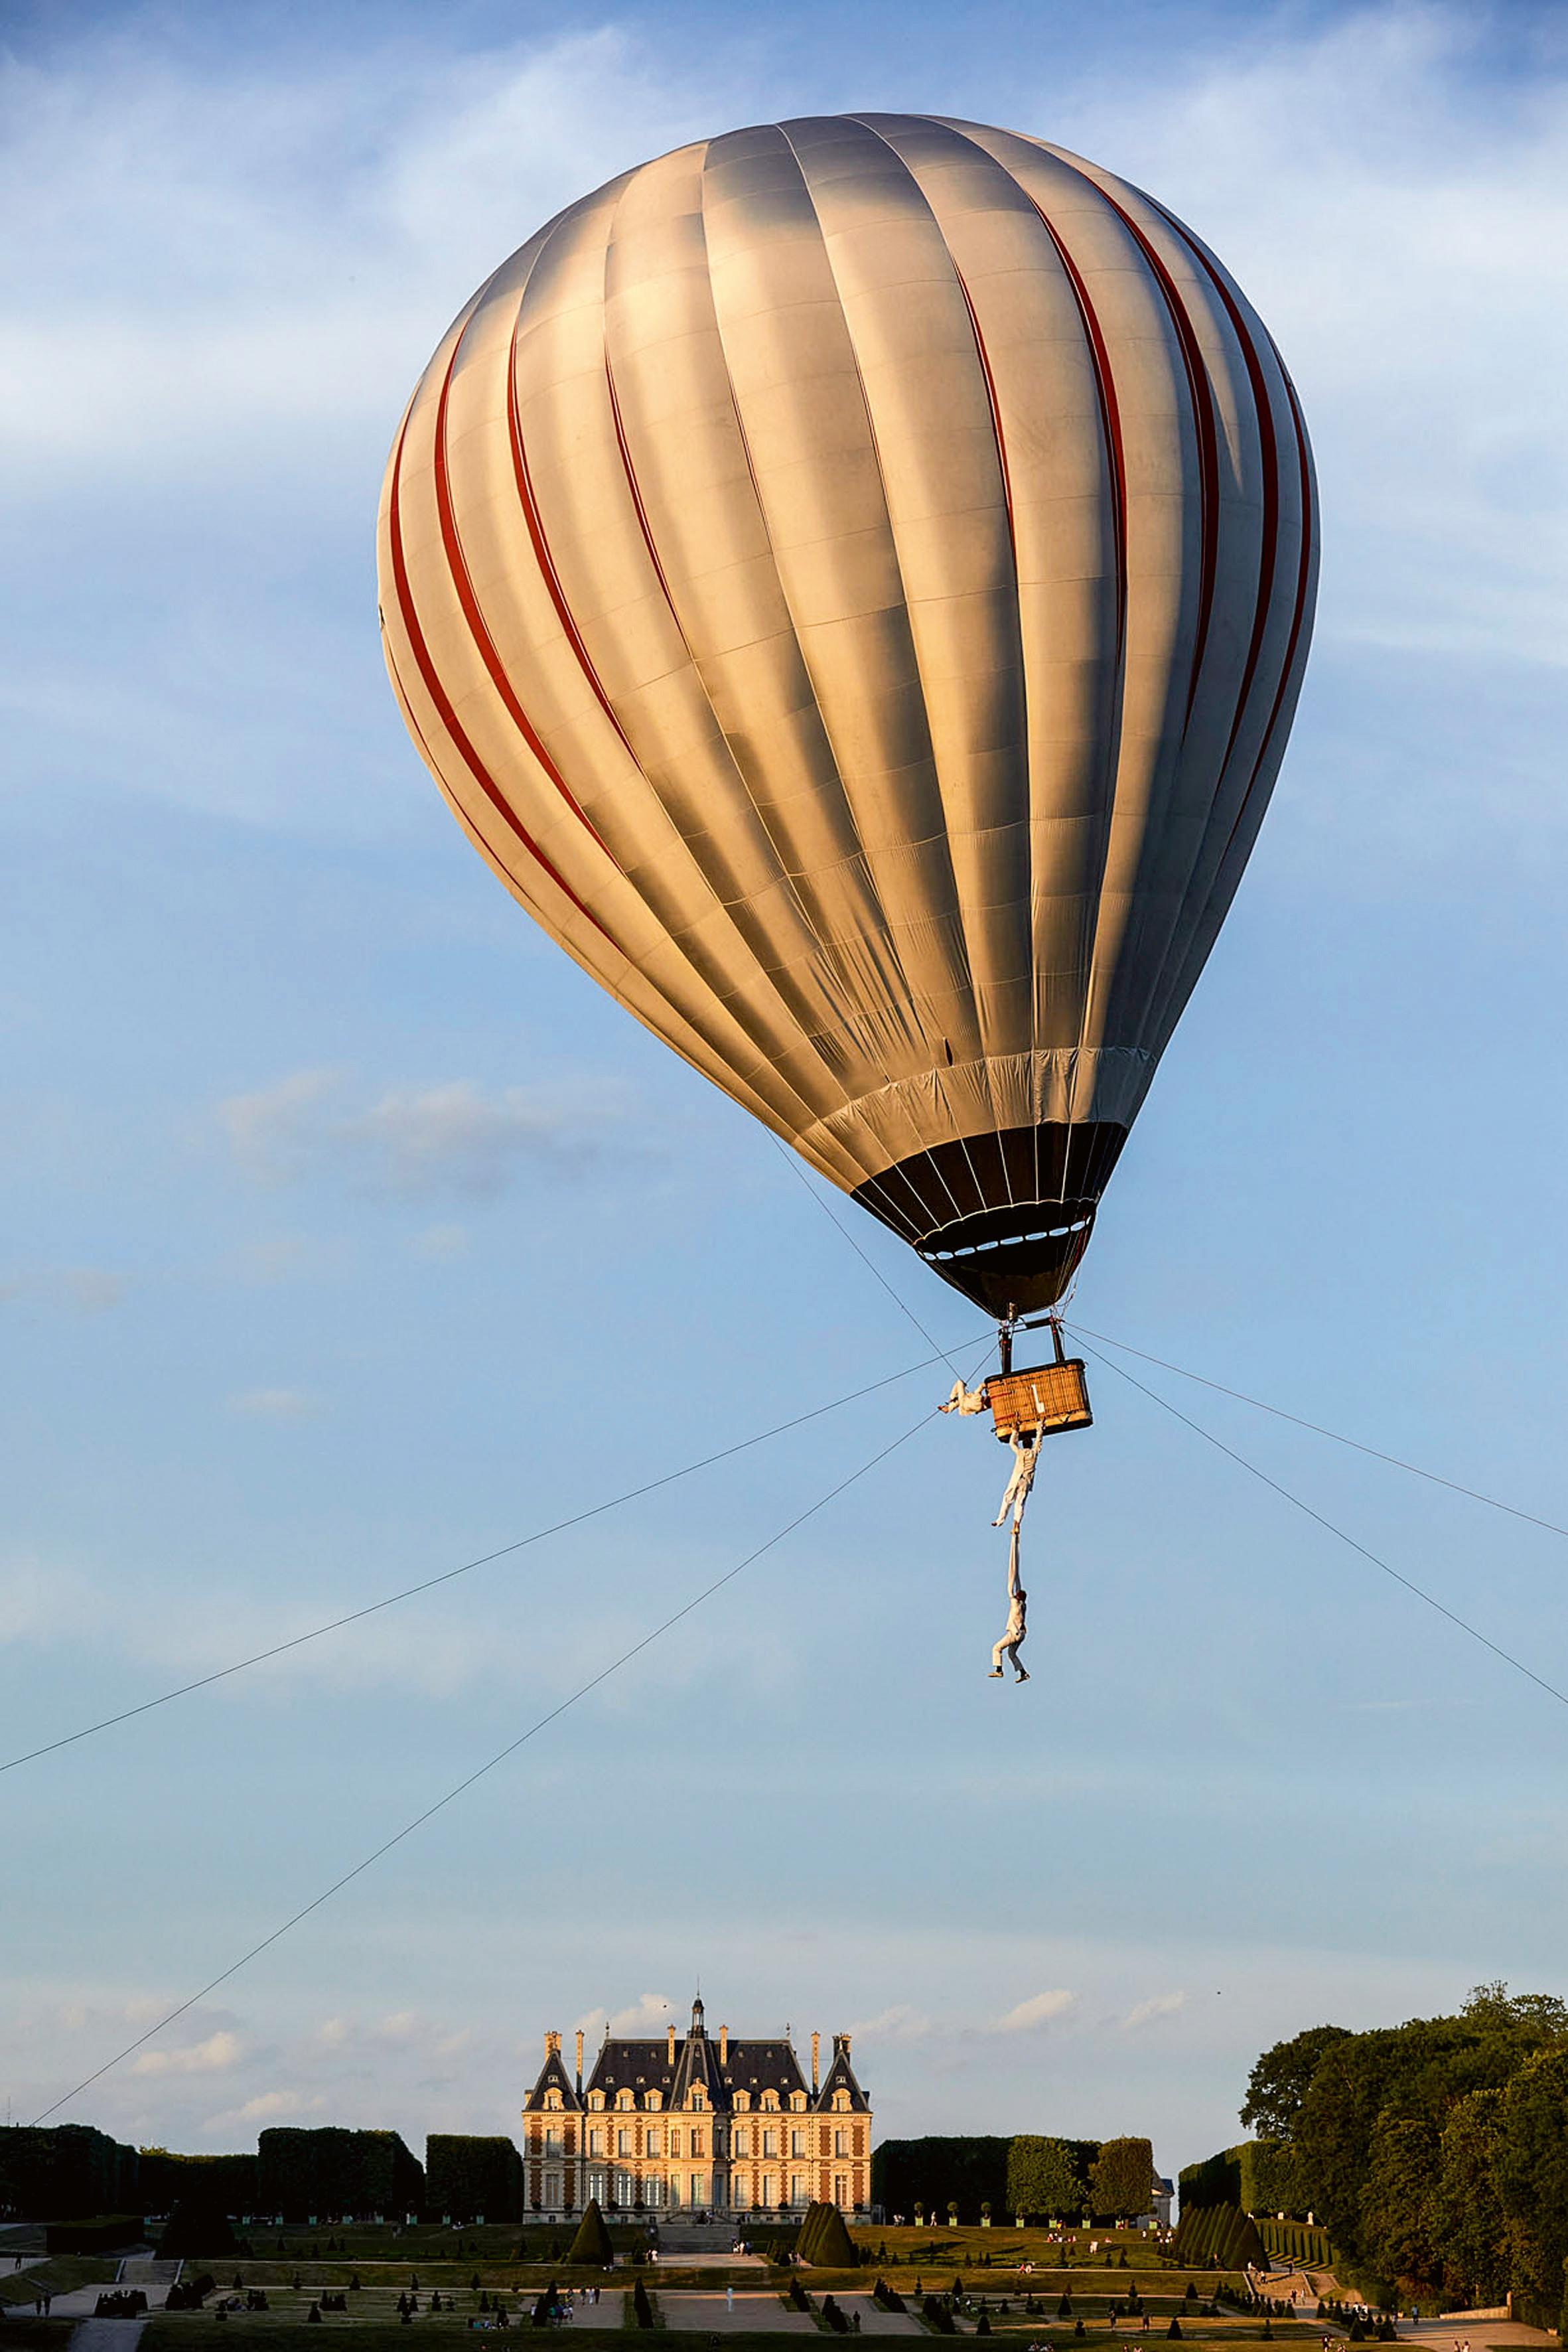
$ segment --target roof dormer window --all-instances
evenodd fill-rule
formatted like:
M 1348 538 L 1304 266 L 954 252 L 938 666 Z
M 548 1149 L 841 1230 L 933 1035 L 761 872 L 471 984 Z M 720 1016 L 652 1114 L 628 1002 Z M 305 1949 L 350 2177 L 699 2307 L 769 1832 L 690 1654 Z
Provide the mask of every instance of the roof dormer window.
M 791 2111 L 803 2113 L 808 2104 L 807 2097 L 804 2092 L 796 2091 L 790 2095 L 789 2103 Z
M 833 2092 L 831 2103 L 834 2112 L 848 2112 L 851 2107 L 851 2098 L 847 2090 L 841 2088 Z
M 655 2086 L 646 2093 L 645 2105 L 650 2111 L 659 2111 L 662 2106 L 662 2092 Z
M 562 2095 L 559 2089 L 551 2088 L 546 2092 L 544 2105 L 548 2110 L 559 2111 L 562 2106 Z
M 701 2084 L 693 2085 L 690 2095 L 690 2105 L 695 2109 L 702 2109 L 706 2103 L 705 2094 Z
M 634 2106 L 634 2095 L 629 2088 L 623 2088 L 616 2093 L 615 2105 L 618 2110 L 628 2110 Z
M 748 2091 L 742 2089 L 736 2092 L 734 2099 L 734 2106 L 737 2113 L 749 2112 L 751 2105 L 751 2098 Z
M 779 2096 L 775 2091 L 769 2089 L 763 2092 L 761 2101 L 763 2110 L 768 2112 L 777 2112 L 779 2108 Z
M 588 2102 L 590 2108 L 595 2111 L 602 2110 L 605 2104 L 604 2095 L 602 2091 L 596 2089 L 590 2092 Z

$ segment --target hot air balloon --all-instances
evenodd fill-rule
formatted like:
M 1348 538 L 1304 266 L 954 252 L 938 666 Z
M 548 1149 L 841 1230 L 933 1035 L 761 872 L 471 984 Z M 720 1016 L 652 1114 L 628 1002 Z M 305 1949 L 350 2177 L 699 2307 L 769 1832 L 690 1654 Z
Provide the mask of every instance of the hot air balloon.
M 1219 260 L 1162 205 L 1094 164 L 1035 138 L 952 119 L 873 113 L 756 126 L 677 148 L 570 205 L 501 265 L 447 331 L 397 430 L 380 509 L 380 589 L 386 660 L 411 734 L 463 827 L 521 905 L 618 1001 L 973 1301 L 1005 1321 L 1056 1306 L 1084 1250 L 1103 1192 L 1239 881 L 1278 770 L 1308 653 L 1317 566 L 1312 462 L 1298 398 L 1269 333 Z

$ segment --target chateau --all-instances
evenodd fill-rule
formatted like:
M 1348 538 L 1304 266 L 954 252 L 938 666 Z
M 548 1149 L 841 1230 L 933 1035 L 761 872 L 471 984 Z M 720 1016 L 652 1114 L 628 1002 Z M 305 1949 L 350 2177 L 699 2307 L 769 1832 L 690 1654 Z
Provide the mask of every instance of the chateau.
M 869 2211 L 872 2109 L 852 2069 L 850 2035 L 835 2033 L 826 2074 L 820 2071 L 820 2036 L 813 2032 L 809 2084 L 789 2039 L 738 2039 L 723 2025 L 710 2037 L 699 1997 L 684 2040 L 673 2023 L 662 2040 L 606 2036 L 584 2087 L 582 2032 L 577 2033 L 575 2074 L 563 2064 L 559 2032 L 546 2032 L 544 2064 L 523 2108 L 528 2205 L 541 2217 L 566 2219 L 595 2200 L 606 2213 L 758 2215 L 787 2213 L 816 2201 L 833 2201 L 847 2214 Z

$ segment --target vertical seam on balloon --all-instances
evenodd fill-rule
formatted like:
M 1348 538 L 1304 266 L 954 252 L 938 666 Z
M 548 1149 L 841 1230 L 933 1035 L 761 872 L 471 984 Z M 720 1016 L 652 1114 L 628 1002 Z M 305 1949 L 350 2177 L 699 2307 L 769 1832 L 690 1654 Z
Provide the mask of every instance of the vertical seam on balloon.
M 1028 813 L 1029 733 L 1028 729 L 1027 674 L 1024 660 L 1018 582 L 1016 533 L 1009 467 L 996 387 L 974 303 L 931 202 L 914 170 L 892 141 L 872 122 L 857 115 L 849 118 L 883 147 L 915 189 L 936 233 L 967 310 L 986 388 L 998 466 L 1012 564 L 1014 595 L 1013 615 L 1018 657 L 1018 674 L 1021 710 L 1021 748 L 1026 781 L 1025 835 L 1028 843 L 1029 885 L 1024 902 L 1026 929 L 1030 946 L 1030 1029 L 1031 1048 L 1034 1032 L 1033 1012 L 1032 894 L 1032 834 Z M 993 1118 L 992 1132 L 998 1137 L 998 1148 L 1003 1181 L 1009 1205 L 1019 1205 L 1013 1193 L 1011 1172 L 999 1140 L 1001 1129 L 991 1083 L 991 1057 L 982 1050 L 977 1064 L 983 1073 Z M 976 1000 L 977 1025 L 978 1029 L 977 992 L 967 951 L 967 933 L 955 878 L 955 894 L 957 904 L 960 933 L 964 940 L 966 965 L 968 969 L 971 997 Z M 861 378 L 861 388 L 880 475 L 883 468 L 870 403 Z M 967 1139 L 960 1137 L 982 1203 L 987 1197 L 967 1150 Z M 940 768 L 936 768 L 939 796 L 941 791 Z M 894 557 L 897 562 L 896 539 L 894 535 Z M 861 377 L 856 356 L 856 373 Z M 920 666 L 915 653 L 917 673 Z M 933 761 L 936 765 L 934 743 Z
M 899 941 L 883 902 L 882 894 L 853 804 L 847 792 L 834 746 L 819 707 L 817 719 L 832 767 L 832 777 L 852 835 L 865 888 L 881 924 L 881 945 L 913 1001 L 915 993 L 903 961 Z M 810 668 L 795 628 L 794 616 L 779 575 L 766 506 L 730 366 L 716 301 L 714 305 L 715 328 L 731 407 L 779 593 L 789 623 L 790 635 L 808 688 L 813 692 Z M 699 185 L 699 207 L 706 249 L 706 224 L 703 193 Z M 839 954 L 824 946 L 824 952 L 838 970 Z M 789 142 L 780 126 L 772 126 L 788 147 Z M 851 1108 L 853 1099 L 845 1088 L 845 1108 Z
M 572 904 L 620 954 L 623 952 L 605 927 L 566 881 L 511 808 L 463 727 L 435 670 L 417 616 L 408 576 L 401 528 L 401 467 L 412 409 L 401 426 L 392 462 L 389 502 L 389 541 L 394 588 L 401 617 L 423 684 L 449 737 L 485 794 L 528 852 Z
M 1236 839 L 1266 759 L 1292 674 L 1305 612 L 1313 549 L 1311 467 L 1304 423 L 1293 384 L 1280 362 L 1297 447 L 1301 506 L 1301 545 L 1294 606 L 1282 667 L 1254 765 L 1221 856 L 1221 866 Z
M 1128 624 L 1128 525 L 1125 452 L 1109 352 L 1087 286 L 1063 240 L 1031 191 L 1018 183 L 1048 234 L 1074 294 L 1091 354 L 1112 486 L 1116 569 L 1117 639 L 1114 685 L 1113 748 L 1107 754 L 1110 784 L 1099 879 L 1103 889 L 1113 820 L 1115 779 L 1120 771 L 1122 726 L 1125 695 L 1125 667 Z M 1073 1099 L 1079 1060 L 1086 1050 L 1085 1035 L 1093 988 L 1093 936 L 1085 942 L 1083 986 L 1077 1041 L 1070 1058 L 1064 1105 L 1067 1127 L 1073 1126 Z M 1067 1159 L 1064 1155 L 1061 1198 L 1066 1199 Z
M 606 295 L 601 310 L 604 374 L 616 446 L 643 540 L 669 615 L 698 690 L 713 719 L 716 736 L 761 827 L 773 859 L 775 879 L 788 890 L 803 925 L 821 954 L 827 955 L 821 936 L 753 802 L 686 635 L 650 524 L 623 422 L 609 346 Z M 755 939 L 739 919 L 736 908 L 725 902 L 689 842 L 685 842 L 667 810 L 662 812 L 684 846 L 703 887 L 727 919 L 774 997 L 812 1055 L 828 1091 L 848 1104 L 847 1093 L 812 1031 L 804 1002 L 798 1002 L 783 982 L 787 966 L 766 968 L 758 956 Z M 776 1067 L 771 1056 L 727 998 L 719 998 L 727 1013 L 759 1055 L 759 1066 Z M 810 1099 L 795 1078 L 782 1080 L 791 1095 L 816 1118 L 822 1116 L 821 1104 Z M 606 272 L 614 216 L 605 242 Z
M 859 361 L 846 321 L 845 333 L 856 385 L 865 415 L 868 436 L 882 490 L 884 514 L 894 562 L 904 595 L 904 606 L 906 626 L 910 626 L 911 650 L 915 656 L 915 675 L 919 677 L 918 656 L 915 652 L 912 627 L 909 623 L 907 592 L 904 588 L 903 572 L 887 501 L 886 480 L 874 420 Z M 830 276 L 837 292 L 837 278 L 828 248 L 827 238 L 809 181 L 800 162 L 800 156 L 785 125 L 775 125 L 789 148 L 814 220 Z M 963 926 L 956 881 L 948 850 L 947 864 L 964 966 L 962 977 L 974 1004 L 976 991 L 967 937 Z M 984 1202 L 984 1193 L 963 1138 L 959 1138 L 980 1200 Z M 931 752 L 932 768 L 936 772 L 934 747 Z M 937 778 L 937 793 L 940 799 L 940 782 Z M 930 740 L 928 722 L 926 735 L 928 746 Z M 924 708 L 924 684 L 922 680 L 922 700 Z M 962 1213 L 954 1202 L 956 1213 Z
M 458 530 L 450 485 L 446 433 L 450 391 L 468 321 L 455 342 L 438 396 L 434 434 L 434 475 L 438 519 L 444 549 L 455 592 L 473 641 L 505 709 L 559 793 L 619 873 L 619 864 L 576 799 L 556 761 L 521 706 L 480 608 Z
M 508 442 L 518 499 L 541 577 L 565 637 L 594 696 L 632 760 L 636 756 L 580 632 L 563 592 L 534 493 L 522 432 L 517 389 L 517 352 L 522 320 L 521 302 L 509 341 L 507 372 Z
M 1199 458 L 1200 495 L 1200 564 L 1199 605 L 1183 728 L 1184 739 L 1190 722 L 1208 637 L 1217 573 L 1218 527 L 1218 471 L 1217 423 L 1207 371 L 1194 327 L 1173 279 L 1155 246 L 1135 220 L 1091 174 L 1061 157 L 1106 204 L 1134 238 L 1155 278 L 1177 337 L 1191 396 Z

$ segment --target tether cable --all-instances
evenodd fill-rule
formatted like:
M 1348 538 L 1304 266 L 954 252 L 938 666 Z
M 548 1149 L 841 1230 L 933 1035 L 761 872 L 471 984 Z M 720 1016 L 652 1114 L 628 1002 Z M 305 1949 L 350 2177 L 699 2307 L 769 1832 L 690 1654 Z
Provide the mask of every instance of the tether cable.
M 939 1348 L 932 1357 L 597 1504 L 491 1551 L 348 1612 L 337 1618 L 1 1762 L 0 1774 L 14 1769 L 280 1656 L 579 1526 L 836 1411 L 949 1359 Z
M 217 1975 L 35 2117 L 33 2126 L 37 2127 L 243 1969 L 466 1791 L 631 1662 L 906 1443 L 936 1416 L 933 1408 L 727 1571 L 723 1573 L 489 1758 Z
M 1086 1351 L 1234 1462 L 1477 1643 L 1562 1704 L 1568 1706 L 1568 1692 L 1560 1689 L 1344 1530 L 1123 1367 L 1088 1345 Z M 1081 1345 L 1086 1343 L 1087 1336 L 1080 1326 L 1074 1332 Z
M 916 1331 L 956 1373 L 958 1368 L 954 1356 L 936 1340 L 886 1277 L 810 1179 L 798 1156 L 770 1133 L 770 1140 L 816 1203 Z
M 1129 1355 L 1383 1463 L 1559 1536 L 1568 1538 L 1568 1528 L 1490 1495 L 1475 1489 L 1255 1397 L 1125 1343 L 1074 1324 L 1071 1328 L 1089 1339 Z

